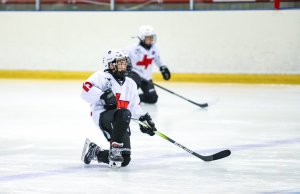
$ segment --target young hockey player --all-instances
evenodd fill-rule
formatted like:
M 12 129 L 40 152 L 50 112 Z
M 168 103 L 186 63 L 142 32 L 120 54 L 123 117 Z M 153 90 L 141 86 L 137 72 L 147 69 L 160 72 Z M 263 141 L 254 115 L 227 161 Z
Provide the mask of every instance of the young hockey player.
M 158 66 L 161 72 L 164 79 L 169 80 L 171 76 L 170 72 L 166 66 L 161 62 L 160 55 L 158 49 L 156 45 L 156 34 L 153 28 L 150 25 L 140 26 L 138 34 L 139 43 L 131 46 L 126 49 L 126 53 L 127 52 L 131 61 L 132 66 L 129 67 L 129 72 L 128 76 L 134 80 L 139 88 L 144 92 L 140 95 L 141 102 L 150 103 L 152 104 L 157 102 L 158 96 L 155 90 L 154 86 L 152 82 L 152 66 L 153 62 Z
M 100 163 L 105 163 L 109 164 L 109 167 L 115 167 L 115 168 L 127 166 L 131 160 L 130 156 L 131 152 L 130 139 L 130 130 L 129 126 L 131 118 L 138 119 L 151 127 L 147 128 L 141 125 L 140 126 L 141 131 L 150 135 L 153 136 L 156 129 L 154 124 L 149 114 L 144 114 L 140 106 L 140 100 L 138 95 L 137 86 L 131 78 L 126 77 L 127 73 L 127 67 L 128 57 L 124 51 L 111 50 L 105 53 L 103 60 L 104 68 L 104 72 L 99 71 L 90 76 L 84 84 L 81 95 L 84 100 L 91 104 L 91 114 L 95 123 L 102 131 L 107 140 L 110 142 L 110 150 L 104 150 L 94 143 L 87 139 L 85 143 L 81 158 L 85 164 L 90 164 L 91 160 L 96 160 Z

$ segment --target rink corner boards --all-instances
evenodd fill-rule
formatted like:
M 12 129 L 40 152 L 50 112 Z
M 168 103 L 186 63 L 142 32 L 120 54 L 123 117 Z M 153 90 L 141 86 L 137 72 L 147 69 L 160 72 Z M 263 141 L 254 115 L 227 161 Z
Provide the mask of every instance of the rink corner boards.
M 187 82 L 210 83 L 231 83 L 266 84 L 300 84 L 300 74 L 199 74 L 177 73 L 173 73 L 171 79 L 172 82 Z M 34 79 L 57 80 L 84 80 L 88 78 L 92 73 L 92 72 L 53 71 L 49 71 L 15 70 L 0 70 L 0 78 L 5 79 Z M 153 81 L 164 81 L 160 73 L 153 73 Z

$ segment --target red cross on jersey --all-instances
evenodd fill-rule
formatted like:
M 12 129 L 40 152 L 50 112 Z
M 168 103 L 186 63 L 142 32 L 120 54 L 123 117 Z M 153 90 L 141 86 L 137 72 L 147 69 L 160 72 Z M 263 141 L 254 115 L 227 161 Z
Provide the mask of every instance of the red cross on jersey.
M 116 93 L 117 107 L 118 108 L 120 109 L 123 108 L 127 109 L 128 107 L 129 101 L 125 101 L 121 100 L 120 99 L 121 94 L 120 93 Z
M 152 66 L 154 66 L 154 64 L 159 68 L 164 65 L 161 61 L 158 49 L 155 44 L 149 49 L 151 50 L 147 50 L 140 45 L 141 44 L 134 44 L 126 48 L 126 52 L 127 52 L 130 58 L 132 65 L 132 70 L 136 73 L 142 78 L 146 80 L 151 80 L 152 78 Z
M 145 54 L 142 61 L 138 61 L 137 64 L 139 66 L 145 66 L 145 69 L 147 69 L 150 64 L 151 66 L 153 59 L 154 58 L 147 58 L 147 54 L 146 56 Z

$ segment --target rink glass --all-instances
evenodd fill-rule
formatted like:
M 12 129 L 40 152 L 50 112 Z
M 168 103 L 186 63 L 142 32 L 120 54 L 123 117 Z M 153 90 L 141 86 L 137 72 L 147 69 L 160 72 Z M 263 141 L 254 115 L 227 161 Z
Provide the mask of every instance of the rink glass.
M 228 1 L 196 0 L 159 0 L 155 1 L 151 0 L 4 0 L 0 2 L 0 10 L 10 10 L 47 11 L 150 11 L 181 10 L 253 10 L 270 9 L 274 9 L 274 4 L 272 0 L 268 2 L 259 0 L 255 1 L 248 1 L 232 2 Z M 280 7 L 283 8 L 300 8 L 300 0 L 281 0 Z

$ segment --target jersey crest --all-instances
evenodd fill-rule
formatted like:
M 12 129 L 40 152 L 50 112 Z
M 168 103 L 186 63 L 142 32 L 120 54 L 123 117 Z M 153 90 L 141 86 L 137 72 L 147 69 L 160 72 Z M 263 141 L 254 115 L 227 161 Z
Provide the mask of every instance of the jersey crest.
M 146 56 L 145 54 L 142 60 L 143 61 L 138 61 L 137 64 L 139 66 L 145 66 L 145 69 L 147 69 L 150 64 L 151 66 L 153 59 L 154 58 L 147 58 L 147 54 Z
M 120 93 L 116 93 L 117 107 L 119 109 L 123 108 L 127 109 L 129 104 L 129 101 L 125 101 L 121 100 L 120 99 L 121 94 Z

